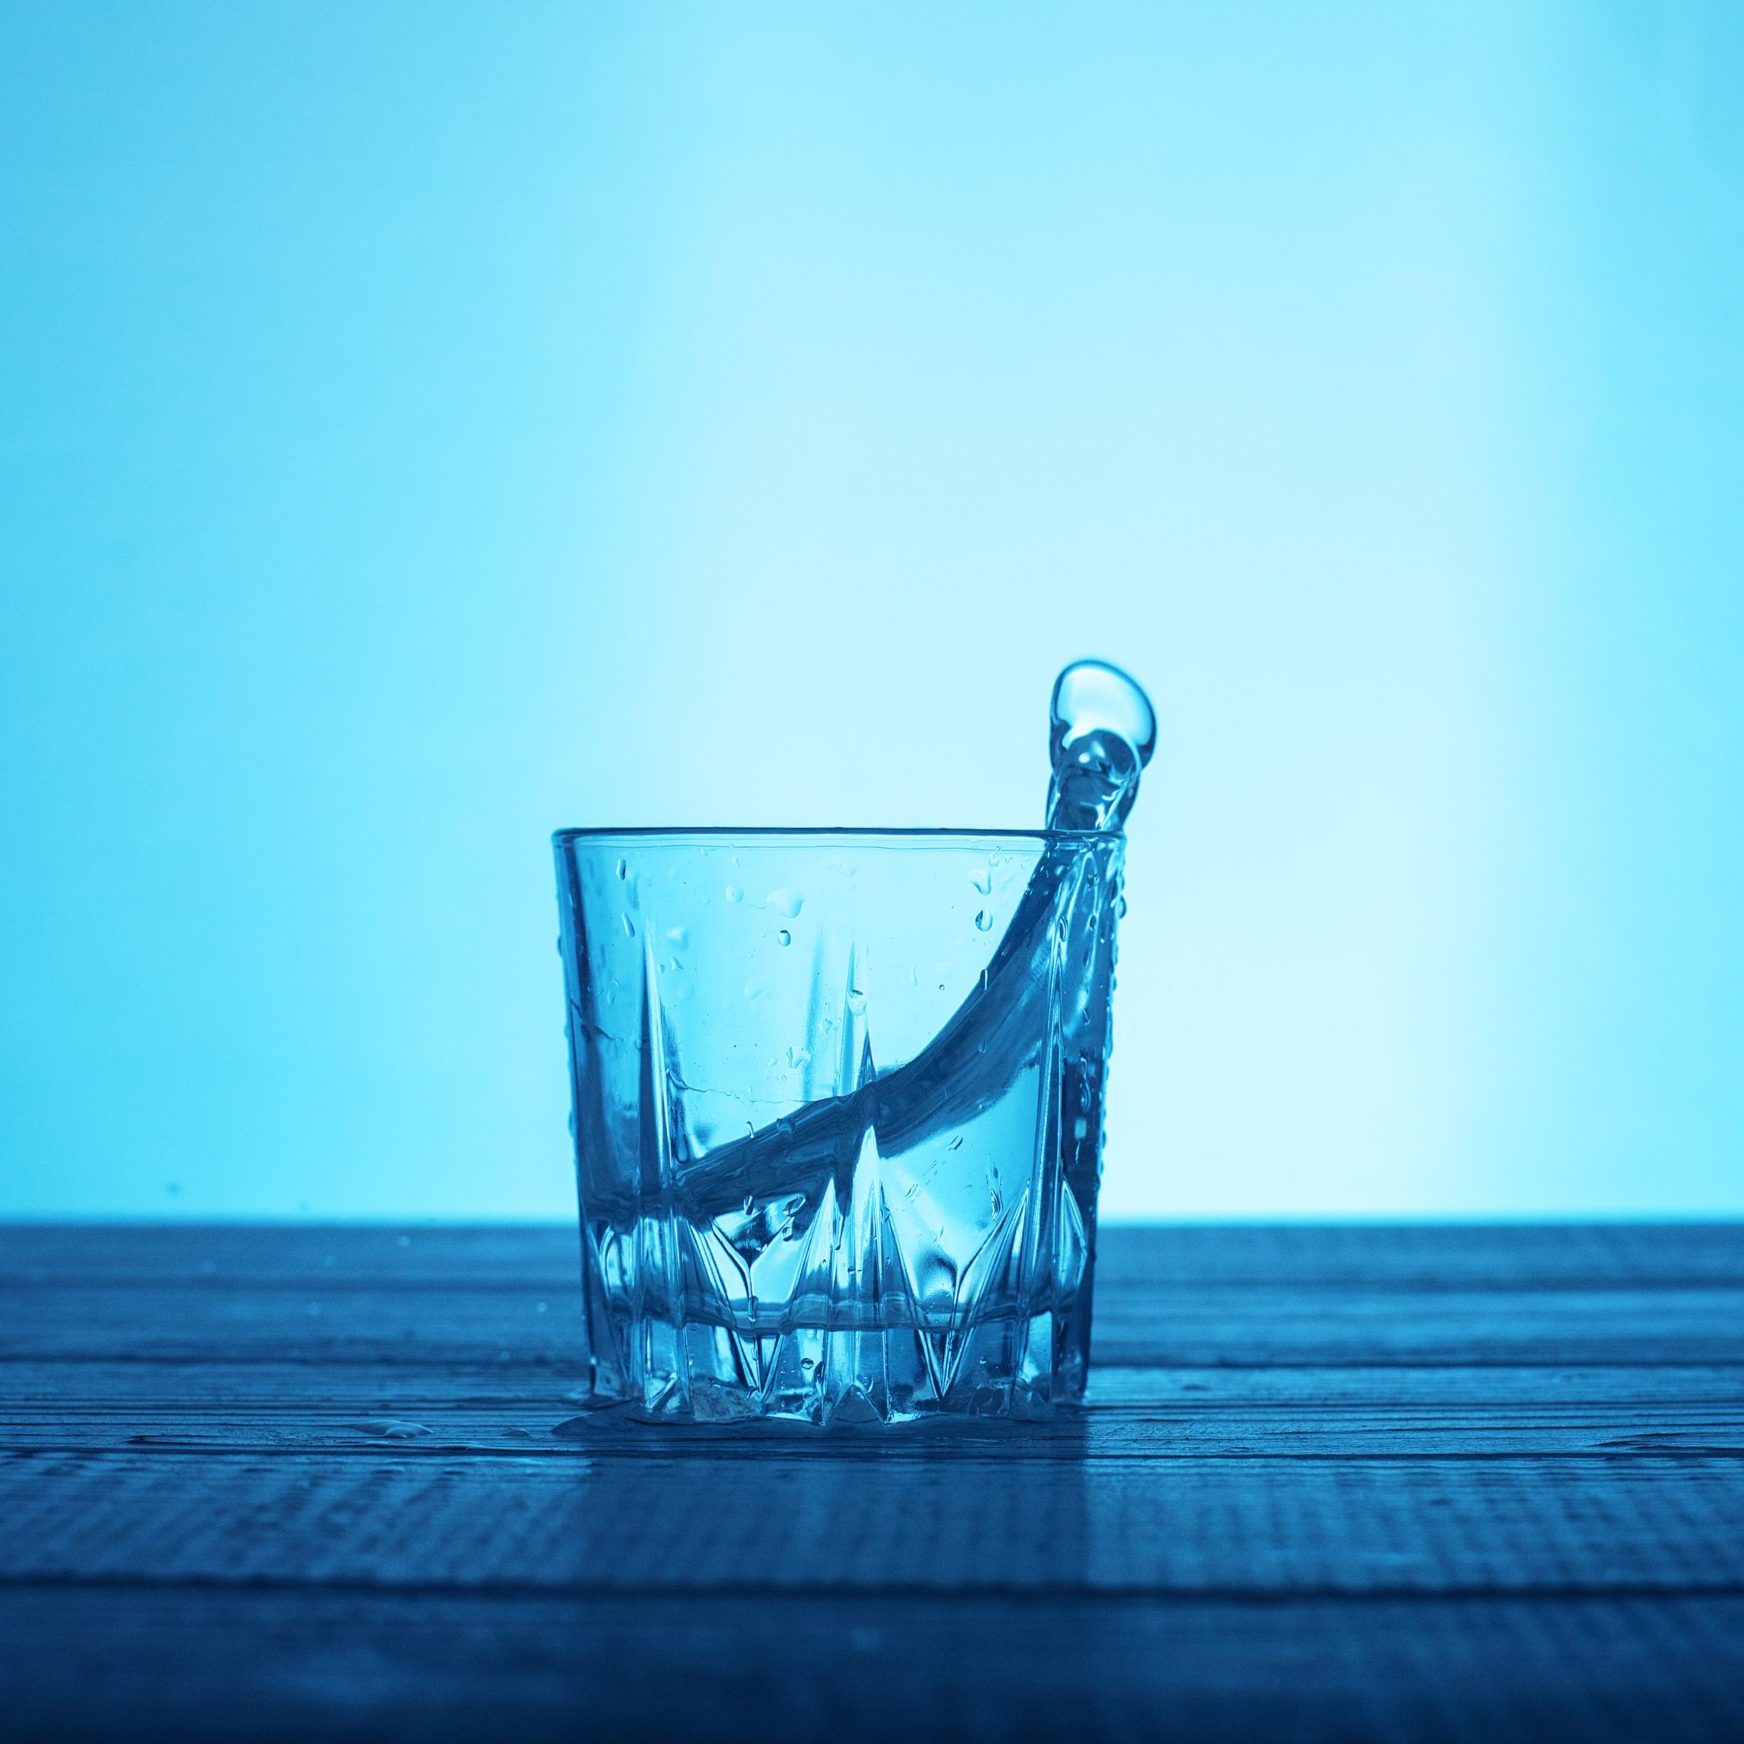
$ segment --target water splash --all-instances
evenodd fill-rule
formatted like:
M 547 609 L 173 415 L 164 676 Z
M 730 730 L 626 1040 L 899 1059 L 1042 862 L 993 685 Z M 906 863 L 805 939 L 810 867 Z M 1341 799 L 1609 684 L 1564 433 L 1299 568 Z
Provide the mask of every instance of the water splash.
M 678 1183 L 681 1206 L 695 1220 L 730 1212 L 747 1199 L 794 1193 L 814 1195 L 852 1163 L 875 1122 L 881 1153 L 892 1157 L 990 1107 L 1034 1058 L 1042 1034 L 1037 1009 L 1047 996 L 1054 909 L 1067 859 L 1044 852 L 985 972 L 962 1004 L 919 1055 L 885 1072 L 857 1072 L 847 1093 L 826 1098 L 687 1163 Z M 1050 703 L 1048 828 L 1069 833 L 1118 833 L 1130 811 L 1157 738 L 1155 712 L 1141 687 L 1120 668 L 1089 659 L 1066 667 L 1055 682 Z M 733 886 L 727 900 L 743 898 Z

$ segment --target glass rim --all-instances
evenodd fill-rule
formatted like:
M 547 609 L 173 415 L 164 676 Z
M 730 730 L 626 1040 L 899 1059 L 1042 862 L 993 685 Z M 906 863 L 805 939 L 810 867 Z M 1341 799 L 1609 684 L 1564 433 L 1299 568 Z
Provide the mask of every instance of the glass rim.
M 849 841 L 915 843 L 931 842 L 1092 843 L 1112 839 L 1125 833 L 1042 828 L 1006 829 L 930 827 L 797 826 L 697 826 L 611 826 L 563 827 L 552 832 L 553 846 L 577 843 L 603 843 L 615 841 L 679 842 L 697 838 L 795 844 L 812 838 L 834 843 Z

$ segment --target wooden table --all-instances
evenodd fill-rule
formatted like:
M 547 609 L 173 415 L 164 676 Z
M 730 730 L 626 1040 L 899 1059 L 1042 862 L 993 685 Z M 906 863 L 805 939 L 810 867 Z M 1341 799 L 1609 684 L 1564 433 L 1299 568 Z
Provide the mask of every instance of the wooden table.
M 0 1239 L 0 1735 L 252 1738 L 691 1738 L 1675 1739 L 1744 1736 L 1744 1225 L 1685 1227 L 1145 1228 L 1104 1233 L 1093 1401 L 1084 1411 L 1019 1431 L 770 1439 L 576 1419 L 576 1241 L 565 1229 L 9 1228 Z

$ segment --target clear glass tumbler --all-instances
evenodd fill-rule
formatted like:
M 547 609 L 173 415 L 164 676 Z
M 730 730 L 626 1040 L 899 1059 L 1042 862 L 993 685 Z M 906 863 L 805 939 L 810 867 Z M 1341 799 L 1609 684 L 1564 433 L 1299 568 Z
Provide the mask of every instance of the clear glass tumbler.
M 1096 1200 L 1123 841 L 1118 835 L 1030 831 L 564 830 L 555 835 L 592 1394 L 657 1417 L 890 1423 L 945 1413 L 1030 1416 L 1082 1394 L 1088 1357 Z

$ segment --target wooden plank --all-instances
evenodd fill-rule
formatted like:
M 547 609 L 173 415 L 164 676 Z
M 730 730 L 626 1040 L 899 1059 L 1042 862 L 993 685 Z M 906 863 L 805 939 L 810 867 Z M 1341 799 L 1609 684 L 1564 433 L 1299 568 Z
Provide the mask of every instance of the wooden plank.
M 446 1289 L 459 1284 L 482 1290 L 496 1285 L 516 1291 L 575 1289 L 579 1275 L 579 1236 L 572 1224 L 435 1225 L 165 1224 L 39 1224 L 0 1225 L 0 1284 L 177 1284 L 218 1289 L 317 1283 L 331 1288 L 361 1278 L 373 1288 Z
M 1591 1411 L 1596 1422 L 1632 1408 L 1677 1410 L 1744 1406 L 1744 1377 L 1729 1367 L 1702 1364 L 1543 1369 L 1449 1365 L 1378 1367 L 1133 1367 L 1099 1364 L 1093 1372 L 1086 1412 L 1093 1422 L 1112 1413 L 1166 1411 L 1210 1417 L 1230 1410 L 1304 1416 L 1336 1411 L 1390 1417 L 1399 1413 L 1446 1412 L 1463 1420 L 1500 1413 L 1526 1424 L 1567 1411 Z M 134 1410 L 205 1416 L 219 1406 L 246 1422 L 250 1413 L 294 1412 L 305 1408 L 353 1410 L 367 1404 L 418 1404 L 430 1409 L 490 1408 L 571 1411 L 584 1395 L 566 1380 L 549 1386 L 514 1363 L 455 1364 L 384 1376 L 355 1366 L 323 1370 L 302 1362 L 194 1360 L 183 1364 L 15 1362 L 6 1371 L 0 1410 L 44 1408 L 113 1416 L 119 1428 Z
M 1098 1262 L 1105 1284 L 1156 1281 L 1214 1284 L 1290 1283 L 1294 1287 L 1414 1286 L 1432 1289 L 1645 1288 L 1744 1283 L 1744 1222 L 1718 1220 L 1683 1224 L 1478 1224 L 1105 1225 Z M 218 1225 L 0 1224 L 0 1282 L 182 1283 L 233 1288 L 360 1279 L 372 1286 L 505 1288 L 542 1293 L 574 1288 L 579 1263 L 577 1234 L 571 1225 Z
M 828 1737 L 834 1744 L 1031 1739 L 1239 1744 L 1270 1737 L 1306 1744 L 1411 1744 L 1474 1737 L 1491 1744 L 1605 1744 L 1622 1738 L 1693 1744 L 1744 1734 L 1744 1599 L 1322 1600 L 1263 1603 L 1087 1598 L 1052 1607 L 997 1596 L 889 1597 L 639 1600 L 249 1591 L 0 1591 L 0 1700 L 10 1740 L 160 1736 L 215 1741 L 399 1740 L 436 1744 L 458 1739 L 760 1741 Z
M 1715 1220 L 1697 1223 L 1487 1224 L 1464 1225 L 1430 1222 L 1401 1225 L 1358 1223 L 1104 1225 L 1099 1255 L 1099 1281 L 1114 1285 L 1155 1280 L 1238 1285 L 1287 1283 L 1294 1287 L 1340 1290 L 1373 1286 L 1442 1290 L 1599 1288 L 1608 1291 L 1744 1283 L 1744 1221 Z
M 1705 1363 L 1744 1367 L 1744 1288 L 1725 1285 L 1638 1290 L 1574 1289 L 1428 1291 L 1377 1286 L 1308 1290 L 1289 1285 L 1183 1284 L 1162 1280 L 1098 1289 L 1095 1359 L 1121 1367 L 1418 1365 L 1578 1367 L 1610 1364 Z M 574 1376 L 581 1347 L 579 1290 L 408 1289 L 355 1282 L 228 1289 L 148 1285 L 13 1288 L 0 1294 L 0 1360 L 103 1361 L 298 1360 L 321 1366 L 355 1364 L 395 1368 L 511 1361 Z
M 389 1445 L 365 1463 L 281 1454 L 129 1452 L 16 1456 L 0 1465 L 0 1567 L 8 1580 L 255 1583 L 594 1592 L 842 1590 L 1247 1594 L 1744 1591 L 1744 1485 L 1737 1460 L 1688 1453 L 1669 1458 L 1463 1460 L 1040 1458 L 1015 1436 L 999 1447 L 941 1439 L 925 1460 L 887 1460 L 875 1440 L 833 1442 L 824 1458 L 769 1442 L 759 1458 L 650 1452 L 639 1434 L 625 1454 L 603 1437 L 569 1460 L 522 1455 L 417 1457 Z
M 1550 1454 L 1612 1458 L 1621 1450 L 1668 1458 L 1691 1452 L 1744 1459 L 1744 1388 L 1737 1373 L 1713 1368 L 1614 1368 L 1580 1371 L 1422 1369 L 1356 1370 L 1101 1370 L 1086 1410 L 1019 1431 L 1032 1449 L 1067 1459 L 1362 1455 L 1390 1459 Z M 512 1365 L 472 1372 L 414 1371 L 396 1385 L 371 1368 L 313 1369 L 306 1365 L 20 1365 L 10 1366 L 0 1404 L 0 1448 L 43 1452 L 139 1447 L 320 1452 L 334 1458 L 367 1458 L 389 1438 L 414 1457 L 459 1451 L 566 1455 L 609 1432 L 577 1429 L 578 1399 L 565 1389 L 533 1389 Z M 749 1445 L 743 1431 L 698 1429 L 676 1437 L 670 1429 L 633 1425 L 612 1437 L 622 1457 L 709 1448 L 712 1457 L 736 1458 Z M 883 1439 L 882 1459 L 928 1459 L 931 1437 L 913 1433 Z

